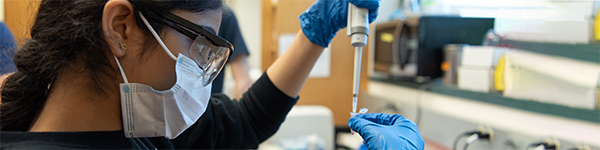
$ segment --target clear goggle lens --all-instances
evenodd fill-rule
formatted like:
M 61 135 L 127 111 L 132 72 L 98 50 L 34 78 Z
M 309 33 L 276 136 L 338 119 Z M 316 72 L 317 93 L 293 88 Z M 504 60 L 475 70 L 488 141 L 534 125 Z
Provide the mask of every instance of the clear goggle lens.
M 211 83 L 217 76 L 227 61 L 228 58 L 233 51 L 233 47 L 227 47 L 217 46 L 211 43 L 209 40 L 202 36 L 198 36 L 191 45 L 190 49 L 190 53 L 193 59 L 203 71 L 202 80 L 202 85 L 205 86 Z

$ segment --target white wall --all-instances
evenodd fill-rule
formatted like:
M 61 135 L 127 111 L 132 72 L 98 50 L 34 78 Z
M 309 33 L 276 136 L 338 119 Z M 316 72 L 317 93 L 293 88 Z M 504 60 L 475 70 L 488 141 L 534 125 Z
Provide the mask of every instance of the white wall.
M 378 17 L 377 18 L 373 23 L 374 24 L 384 23 L 390 21 L 389 18 L 391 14 L 399 8 L 400 4 L 400 0 L 381 0 Z
M 227 0 L 227 4 L 231 7 L 235 14 L 237 18 L 240 28 L 243 37 L 250 54 L 249 63 L 251 68 L 260 68 L 262 47 L 261 46 L 262 39 L 261 35 L 262 31 L 262 11 L 261 0 Z
M 4 0 L 0 0 L 0 21 L 4 21 Z

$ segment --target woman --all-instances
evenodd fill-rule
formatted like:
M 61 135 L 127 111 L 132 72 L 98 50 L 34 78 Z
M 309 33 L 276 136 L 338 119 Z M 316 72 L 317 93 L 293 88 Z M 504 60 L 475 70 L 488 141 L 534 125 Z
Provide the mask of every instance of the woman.
M 230 43 L 216 35 L 221 19 L 222 2 L 214 0 L 201 1 L 123 0 L 98 1 L 83 0 L 65 1 L 47 0 L 42 2 L 31 31 L 31 39 L 17 53 L 14 60 L 18 71 L 7 78 L 2 88 L 1 123 L 1 148 L 12 149 L 68 149 L 72 148 L 97 149 L 163 149 L 254 148 L 274 133 L 297 100 L 300 90 L 317 58 L 338 30 L 345 27 L 347 1 L 318 1 L 299 17 L 303 28 L 285 54 L 280 57 L 244 95 L 241 101 L 236 102 L 223 95 L 210 96 L 211 82 L 218 73 L 233 49 Z M 379 2 L 375 0 L 364 1 L 354 0 L 350 1 L 360 7 L 367 7 L 373 12 L 370 21 L 375 19 Z M 369 118 L 360 118 L 352 126 L 370 126 Z M 370 133 L 372 128 L 353 127 L 362 135 Z

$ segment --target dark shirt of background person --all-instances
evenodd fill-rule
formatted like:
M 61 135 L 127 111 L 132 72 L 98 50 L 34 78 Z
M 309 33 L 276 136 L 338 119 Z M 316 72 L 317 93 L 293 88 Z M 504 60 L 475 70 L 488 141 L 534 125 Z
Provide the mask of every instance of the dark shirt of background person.
M 249 55 L 249 53 L 246 46 L 239 27 L 238 22 L 234 13 L 230 8 L 227 7 L 224 9 L 222 21 L 220 26 L 218 35 L 231 42 L 234 47 L 234 51 L 229 58 L 227 63 L 233 60 L 239 56 Z M 224 79 L 225 69 L 223 69 L 215 79 L 214 79 L 211 92 L 214 93 L 222 93 Z
M 13 61 L 13 58 L 17 50 L 16 48 L 17 46 L 15 42 L 14 38 L 11 32 L 8 27 L 3 23 L 5 22 L 0 22 L 0 75 L 15 72 L 16 68 Z

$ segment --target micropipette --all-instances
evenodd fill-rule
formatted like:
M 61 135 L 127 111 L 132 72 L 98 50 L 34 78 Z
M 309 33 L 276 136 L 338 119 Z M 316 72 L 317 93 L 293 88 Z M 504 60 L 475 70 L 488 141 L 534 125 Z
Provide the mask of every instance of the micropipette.
M 354 63 L 353 88 L 352 107 L 352 111 L 351 115 L 352 117 L 357 114 L 362 113 L 367 113 L 362 111 L 357 113 L 357 108 L 359 88 L 360 79 L 360 75 L 362 56 L 362 49 L 366 46 L 369 29 L 368 22 L 367 17 L 368 19 L 368 9 L 364 8 L 360 8 L 350 3 L 349 2 L 348 11 L 348 18 L 347 22 L 348 26 L 347 31 L 347 35 L 351 37 L 351 43 L 354 48 L 355 46 Z

